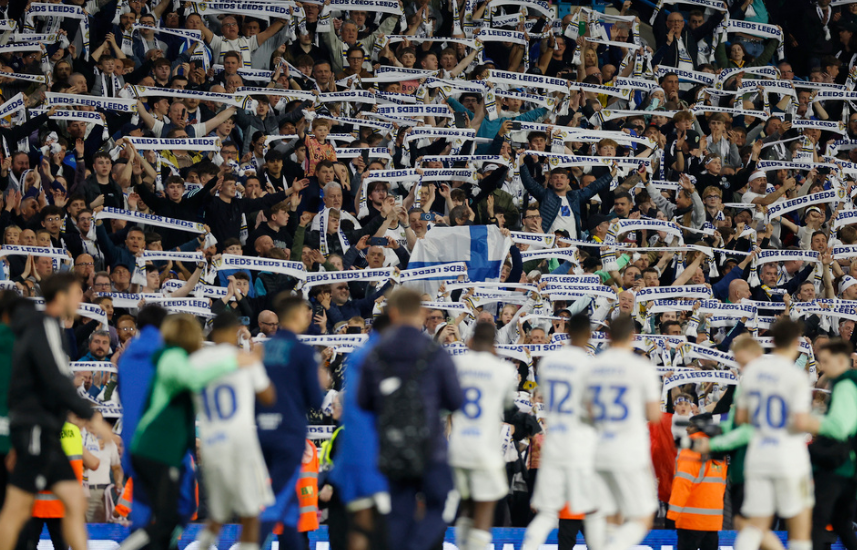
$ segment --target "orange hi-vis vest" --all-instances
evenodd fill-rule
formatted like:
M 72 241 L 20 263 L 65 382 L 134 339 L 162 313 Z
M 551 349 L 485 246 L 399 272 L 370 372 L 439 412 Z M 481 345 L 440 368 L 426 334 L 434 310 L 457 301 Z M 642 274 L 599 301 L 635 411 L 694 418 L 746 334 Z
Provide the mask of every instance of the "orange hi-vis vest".
M 317 450 L 313 443 L 307 440 L 296 490 L 299 501 L 299 509 L 298 532 L 304 532 L 313 531 L 319 529 L 318 512 L 318 484 L 319 462 Z
M 708 460 L 703 462 L 700 454 L 683 448 L 676 459 L 676 473 L 673 481 L 667 517 L 675 521 L 676 528 L 699 531 L 717 531 L 722 530 L 724 498 L 726 486 L 727 466 L 724 460 Z M 692 438 L 706 437 L 703 433 L 690 434 Z
M 574 520 L 581 520 L 585 518 L 585 514 L 573 514 L 570 509 L 568 502 L 565 506 L 559 513 L 559 519 Z
M 84 470 L 83 463 L 83 441 L 79 428 L 71 423 L 66 422 L 62 428 L 61 435 L 61 443 L 64 451 L 67 456 L 79 482 L 82 483 Z M 32 511 L 32 516 L 38 518 L 64 518 L 64 507 L 61 501 L 50 491 L 42 491 L 37 494 Z
M 131 478 L 128 478 L 125 484 L 121 495 L 115 506 L 114 511 L 121 516 L 127 519 L 132 509 L 133 497 L 133 482 Z

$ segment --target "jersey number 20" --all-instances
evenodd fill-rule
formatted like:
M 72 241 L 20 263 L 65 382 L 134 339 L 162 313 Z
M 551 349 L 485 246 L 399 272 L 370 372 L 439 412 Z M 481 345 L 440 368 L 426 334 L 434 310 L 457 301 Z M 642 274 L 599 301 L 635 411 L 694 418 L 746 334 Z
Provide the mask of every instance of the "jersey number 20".
M 752 391 L 747 396 L 756 403 L 752 410 L 751 424 L 756 427 L 761 427 L 763 424 L 774 429 L 781 429 L 785 427 L 788 419 L 788 407 L 785 401 L 781 396 L 774 394 L 769 395 L 764 400 L 760 391 Z

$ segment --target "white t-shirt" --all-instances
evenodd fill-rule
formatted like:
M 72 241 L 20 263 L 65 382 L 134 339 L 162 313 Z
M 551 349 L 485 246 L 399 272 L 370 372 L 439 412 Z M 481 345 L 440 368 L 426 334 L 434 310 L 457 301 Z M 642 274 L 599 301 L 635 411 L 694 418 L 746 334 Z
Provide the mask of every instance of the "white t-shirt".
M 464 405 L 452 415 L 452 429 L 449 440 L 449 463 L 453 466 L 463 468 L 489 469 L 503 467 L 505 460 L 502 454 L 503 442 L 501 426 L 504 408 L 511 405 L 514 401 L 517 384 L 516 370 L 512 364 L 497 357 L 491 353 L 470 351 L 454 358 L 459 380 L 464 396 Z
M 791 361 L 776 355 L 765 355 L 748 364 L 744 371 L 741 383 L 741 390 L 736 407 L 747 410 L 750 422 L 755 428 L 753 437 L 748 447 L 745 463 L 745 474 L 750 475 L 771 475 L 796 476 L 807 475 L 811 469 L 805 434 L 792 432 L 789 428 L 793 415 L 800 413 L 809 413 L 811 409 L 811 391 L 808 375 Z
M 570 207 L 568 200 L 566 196 L 562 196 L 560 208 L 555 219 L 552 224 L 548 232 L 551 234 L 558 230 L 565 230 L 569 232 L 569 237 L 573 239 L 577 239 L 576 224 L 575 217 Z
M 249 68 L 252 64 L 252 53 L 259 47 L 256 35 L 248 39 L 242 36 L 232 40 L 227 40 L 223 37 L 218 35 L 214 35 L 209 45 L 212 51 L 212 56 L 216 64 L 223 64 L 223 59 L 226 53 L 233 51 L 239 52 L 242 56 L 243 60 L 243 66 Z
M 646 411 L 647 403 L 661 402 L 660 385 L 657 373 L 651 363 L 628 351 L 619 349 L 609 349 L 595 357 L 587 383 L 588 390 L 585 399 L 598 435 L 595 460 L 596 468 L 613 470 L 651 466 L 650 439 Z
M 84 447 L 99 460 L 99 467 L 95 470 L 85 470 L 84 475 L 89 486 L 104 485 L 111 483 L 110 476 L 111 468 L 120 464 L 120 459 L 117 447 L 113 441 L 105 442 L 104 447 L 101 449 L 98 438 L 92 434 L 84 430 L 83 433 Z
M 239 445 L 248 440 L 256 440 L 255 417 L 255 395 L 268 387 L 270 383 L 263 365 L 260 363 L 249 368 L 239 369 L 211 382 L 201 392 L 194 394 L 194 400 L 202 448 L 207 448 Z M 191 356 L 190 361 L 193 368 L 203 368 L 215 361 L 220 361 L 227 354 L 237 354 L 238 348 L 225 344 L 200 349 Z M 205 459 L 209 460 L 217 454 L 209 454 Z
M 583 421 L 588 415 L 583 403 L 586 390 L 587 376 L 591 368 L 592 358 L 581 349 L 571 346 L 565 346 L 560 350 L 551 352 L 543 357 L 539 363 L 539 386 L 542 392 L 547 430 L 542 446 L 541 459 L 545 464 L 556 465 L 591 466 L 594 459 L 596 437 L 595 430 L 588 424 Z

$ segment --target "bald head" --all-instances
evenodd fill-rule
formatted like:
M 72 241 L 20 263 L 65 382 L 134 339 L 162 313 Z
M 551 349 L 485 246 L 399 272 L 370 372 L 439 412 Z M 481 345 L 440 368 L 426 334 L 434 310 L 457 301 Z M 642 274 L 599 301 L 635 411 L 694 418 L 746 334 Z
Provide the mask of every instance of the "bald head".
M 272 310 L 263 310 L 259 315 L 257 320 L 259 326 L 260 332 L 270 337 L 276 332 L 278 323 L 277 315 Z
M 736 279 L 731 282 L 729 286 L 729 301 L 732 303 L 737 303 L 746 298 L 749 298 L 751 294 L 749 285 L 746 280 Z

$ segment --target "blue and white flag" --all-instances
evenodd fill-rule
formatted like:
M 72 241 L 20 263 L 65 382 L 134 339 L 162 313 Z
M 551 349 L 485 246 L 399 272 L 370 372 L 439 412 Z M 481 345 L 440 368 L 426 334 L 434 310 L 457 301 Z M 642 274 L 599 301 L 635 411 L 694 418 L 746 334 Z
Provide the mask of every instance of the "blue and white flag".
M 466 262 L 468 279 L 473 282 L 498 282 L 504 261 L 512 244 L 511 240 L 503 235 L 497 226 L 463 226 L 459 227 L 436 227 L 430 230 L 423 239 L 418 239 L 408 265 L 409 270 L 454 262 Z M 443 280 L 449 280 L 447 276 L 434 279 L 420 280 L 406 283 L 416 289 L 434 295 Z

